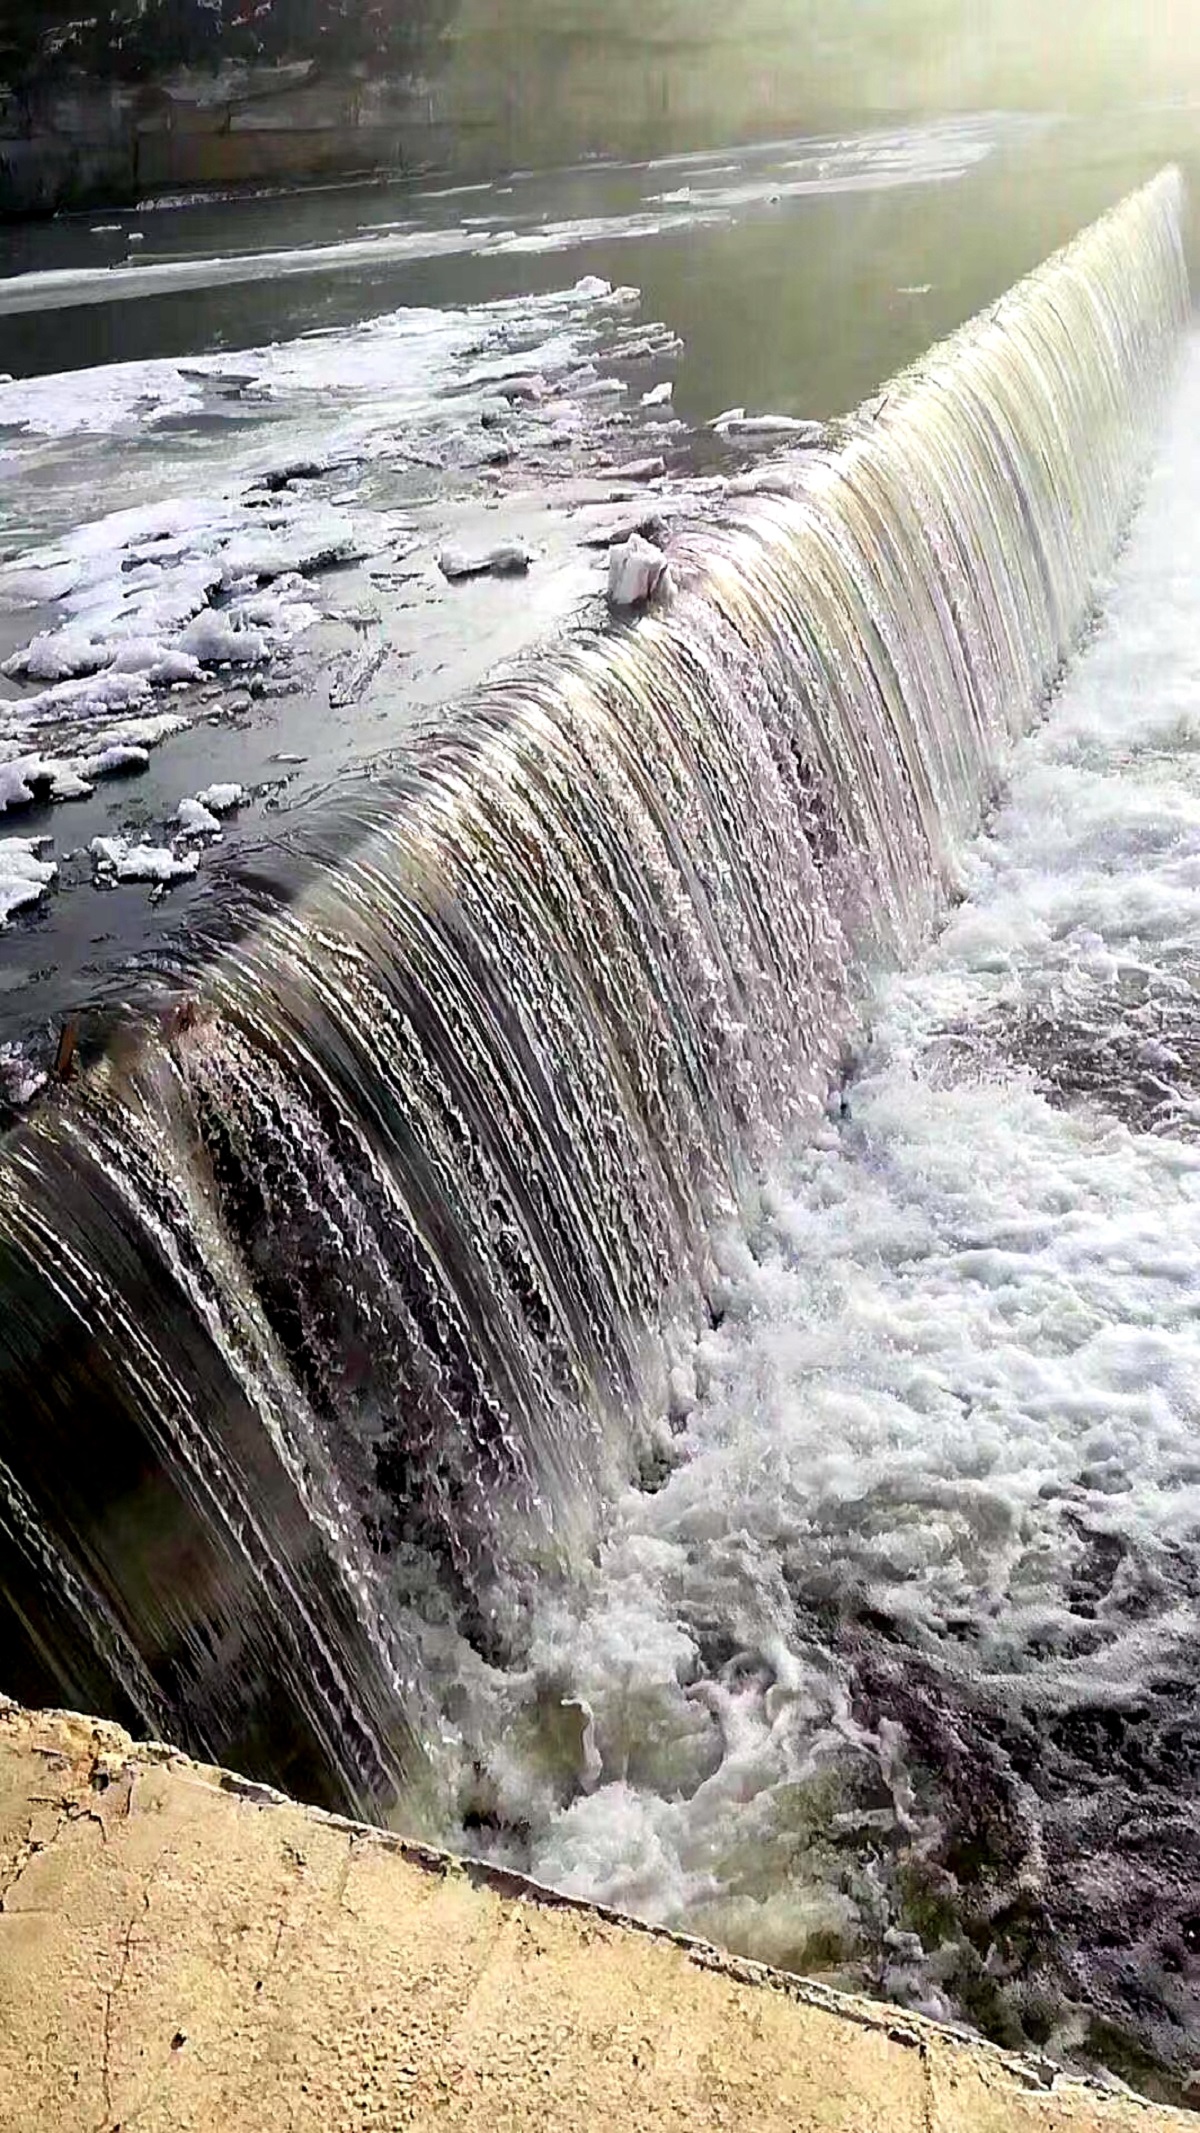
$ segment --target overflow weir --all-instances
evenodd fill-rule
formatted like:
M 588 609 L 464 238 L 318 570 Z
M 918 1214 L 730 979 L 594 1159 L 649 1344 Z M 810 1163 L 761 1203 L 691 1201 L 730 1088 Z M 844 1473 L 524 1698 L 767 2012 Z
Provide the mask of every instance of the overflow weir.
M 751 497 L 673 546 L 671 597 L 634 624 L 574 643 L 484 690 L 424 739 L 339 860 L 244 930 L 166 1013 L 120 1032 L 100 1060 L 9 1132 L 0 1159 L 0 1688 L 31 1704 L 69 1703 L 371 1822 L 438 1826 L 442 1671 L 456 1643 L 500 1660 L 519 1650 L 524 1594 L 586 1548 L 612 1491 L 669 1454 L 673 1366 L 712 1305 L 712 1228 L 748 1201 L 770 1153 L 820 1115 L 872 971 L 917 946 L 955 882 L 958 849 L 1082 629 L 1149 457 L 1188 309 L 1179 177 L 1163 173 L 844 424 L 840 446 L 797 462 L 791 494 Z

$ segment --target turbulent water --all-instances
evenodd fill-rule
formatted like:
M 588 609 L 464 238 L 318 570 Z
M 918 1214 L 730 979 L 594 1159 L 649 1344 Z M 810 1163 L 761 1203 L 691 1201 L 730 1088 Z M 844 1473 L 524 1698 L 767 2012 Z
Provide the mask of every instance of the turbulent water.
M 966 888 L 961 851 L 1008 753 L 1080 631 L 1154 436 L 1186 306 L 1176 180 L 1164 176 L 881 396 L 775 495 L 674 546 L 672 598 L 644 620 L 497 683 L 413 754 L 402 780 L 294 902 L 258 917 L 152 1033 L 132 1032 L 10 1137 L 0 1175 L 0 1518 L 17 1690 L 103 1708 L 367 1813 L 441 1818 L 456 1780 L 472 1829 L 554 1878 L 806 1968 L 869 1967 L 879 1987 L 1068 2046 L 1067 1936 L 1043 1991 L 1037 1955 L 1057 1853 L 1096 1862 L 1077 1890 L 1078 1999 L 1141 2039 L 1150 2058 L 1171 2060 L 1194 1920 L 1177 1920 L 1182 1984 L 1157 1991 L 1151 2028 L 1129 2014 L 1137 1957 L 1098 1954 L 1113 1847 L 1083 1841 L 1091 1751 L 1128 1689 L 1138 1637 L 1166 1661 L 1184 1618 L 1145 1599 L 1138 1550 L 1093 1511 L 1148 1412 L 1173 1448 L 1170 1244 L 1156 1202 L 1114 1326 L 1104 1207 L 1157 1181 L 1185 1202 L 1191 1153 L 1052 1108 L 1073 1092 L 1001 1068 L 1047 1049 L 1060 995 L 986 980 L 1014 951 L 993 900 L 964 908 L 935 977 L 898 992 L 842 1133 L 821 1126 L 873 968 L 915 950 L 946 894 Z M 1097 928 L 1094 967 L 1077 942 L 1063 957 L 1080 1028 L 1095 1033 L 1088 982 L 1170 1049 L 1170 998 L 1137 985 Z M 597 1520 L 634 1470 L 642 1483 L 591 1577 L 578 1581 Z M 989 862 L 998 881 L 1023 866 L 1017 831 Z M 1063 1191 L 1096 1148 L 1113 1175 Z M 1066 1687 L 1090 1658 L 1099 1689 L 1081 1703 Z M 1137 1740 L 1171 1758 L 1156 1706 Z M 1104 821 L 1102 749 L 1086 792 Z
M 722 1322 L 700 1342 L 679 1462 L 660 1490 L 626 1497 L 595 1569 L 537 1610 L 524 1670 L 471 1683 L 476 1760 L 470 1835 L 551 1882 L 764 1958 L 852 1982 L 1188 2099 L 1200 2025 L 1200 1732 L 1196 1721 L 1200 1579 L 1200 1089 L 1194 1000 L 1200 957 L 1200 673 L 1194 619 L 1200 588 L 1200 346 L 1192 345 L 1165 452 L 1094 641 L 1016 764 L 1004 808 L 964 862 L 965 895 L 931 956 L 877 993 L 872 1035 L 839 1117 L 770 1173 L 756 1222 L 723 1240 Z

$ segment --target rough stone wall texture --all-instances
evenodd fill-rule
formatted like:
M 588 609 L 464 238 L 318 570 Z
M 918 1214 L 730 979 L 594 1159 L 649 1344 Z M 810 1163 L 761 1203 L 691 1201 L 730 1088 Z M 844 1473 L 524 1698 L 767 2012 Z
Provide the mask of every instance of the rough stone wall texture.
M 0 1701 L 0 2133 L 393 2133 L 405 2126 L 497 2133 L 700 2133 L 1120 2133 L 1163 2133 L 1192 2119 L 1066 2082 L 896 2011 L 823 1992 L 375 1832 L 306 1810 L 160 1748 L 136 1747 L 118 1728 L 60 1714 L 31 1715 Z
M 297 181 L 321 176 L 410 168 L 448 159 L 449 142 L 439 129 L 438 99 L 422 83 L 367 83 L 351 78 L 297 83 L 295 69 L 187 79 L 139 88 L 105 88 L 83 82 L 19 100 L 0 97 L 0 217 L 49 212 L 62 207 L 126 203 L 166 190 L 220 187 L 258 181 Z
M 607 0 L 603 23 L 578 0 L 459 0 L 449 33 L 431 54 L 427 79 L 408 81 L 317 75 L 305 64 L 176 76 L 138 87 L 111 87 L 76 77 L 6 102 L 0 89 L 0 214 L 23 214 L 173 190 L 364 171 L 450 167 L 465 175 L 488 174 L 509 166 L 548 165 L 588 153 L 654 156 L 723 139 L 743 139 L 800 129 L 851 107 L 867 114 L 879 98 L 857 51 L 830 44 L 820 28 L 821 7 L 806 8 L 801 32 L 781 36 L 779 0 L 656 0 Z M 885 82 L 890 99 L 924 108 L 935 89 L 922 75 L 893 64 Z

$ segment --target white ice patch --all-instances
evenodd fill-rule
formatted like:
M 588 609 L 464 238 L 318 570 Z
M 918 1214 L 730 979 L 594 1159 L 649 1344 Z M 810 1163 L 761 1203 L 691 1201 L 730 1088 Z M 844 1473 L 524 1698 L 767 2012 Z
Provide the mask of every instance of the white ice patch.
M 149 750 L 146 746 L 124 743 L 106 746 L 89 755 L 79 758 L 74 766 L 76 773 L 86 779 L 130 774 L 144 770 L 149 767 Z
M 133 435 L 153 426 L 253 406 L 255 399 L 285 399 L 298 414 L 306 402 L 322 416 L 320 456 L 334 460 L 356 436 L 401 443 L 471 385 L 514 365 L 513 351 L 519 349 L 527 372 L 566 370 L 603 334 L 620 332 L 610 316 L 638 302 L 638 291 L 586 278 L 572 289 L 456 310 L 401 309 L 349 328 L 315 332 L 290 342 L 223 355 L 119 364 L 0 385 L 0 428 L 19 433 L 23 449 L 32 440 Z M 481 338 L 489 352 L 479 360 Z
M 542 1880 L 779 1962 L 830 1967 L 879 1945 L 882 1886 L 872 1858 L 924 1837 L 900 1728 L 855 1717 L 844 1663 L 816 1626 L 852 1604 L 855 1620 L 889 1622 L 897 1644 L 1035 1712 L 1086 1711 L 1165 1676 L 1200 1640 L 1197 1562 L 1200 1493 L 1200 1119 L 1185 1087 L 1170 1110 L 1181 1058 L 1149 1031 L 1158 1004 L 1193 1017 L 1200 962 L 1200 560 L 1200 352 L 1193 348 L 1171 435 L 1110 597 L 1106 627 L 1076 664 L 1043 729 L 1017 749 L 1008 803 L 966 858 L 971 893 L 921 967 L 880 987 L 872 1045 L 843 1122 L 778 1166 L 752 1229 L 717 1240 L 726 1316 L 698 1345 L 679 1464 L 655 1494 L 629 1493 L 597 1566 L 536 1609 L 523 1673 L 485 1681 L 467 1753 L 483 1762 L 501 1822 L 531 1832 L 512 1852 Z M 1153 1135 L 1123 1124 L 1103 1099 L 1053 1102 L 1020 1052 L 987 1035 L 1034 1006 L 1051 1018 L 1079 1014 L 1166 1086 L 1165 1109 Z M 1106 1600 L 1078 1602 L 1071 1583 L 1099 1546 L 1123 1565 Z M 921 2002 L 944 2013 L 929 1947 Z
M 48 1078 L 44 1071 L 34 1066 L 20 1044 L 11 1041 L 0 1044 L 0 1097 L 11 1109 L 18 1110 L 28 1105 L 45 1085 Z
M 332 567 L 413 545 L 408 519 L 360 503 L 354 474 L 393 461 L 407 484 L 412 468 L 473 471 L 488 461 L 488 422 L 503 415 L 505 453 L 567 434 L 574 443 L 609 418 L 582 412 L 584 394 L 625 390 L 599 374 L 591 354 L 658 360 L 678 348 L 665 328 L 638 328 L 624 314 L 636 293 L 587 276 L 575 289 L 456 311 L 405 310 L 271 347 L 181 361 L 127 364 L 0 386 L 0 420 L 17 438 L 16 464 L 31 471 L 22 502 L 32 521 L 68 527 L 0 567 L 0 604 L 52 610 L 52 620 L 9 657 L 4 671 L 30 691 L 0 705 L 0 738 L 62 757 L 96 752 L 87 727 L 125 713 L 149 716 L 156 693 L 191 686 L 214 668 L 262 666 L 283 654 L 321 619 L 311 580 Z M 64 518 L 72 496 L 130 495 L 169 478 L 192 486 L 73 526 Z M 524 544 L 507 542 L 461 569 L 523 569 Z M 147 455 L 146 431 L 169 416 L 174 424 Z
M 214 783 L 197 796 L 198 804 L 217 817 L 230 813 L 242 804 L 246 797 L 245 788 L 239 783 Z
M 38 856 L 44 840 L 0 839 L 0 931 L 14 913 L 38 903 L 45 896 L 58 871 L 56 864 Z
M 221 824 L 216 814 L 197 799 L 187 798 L 180 801 L 174 819 L 184 840 L 208 836 L 219 837 L 221 833 Z
M 0 572 L 0 597 L 15 601 L 53 598 L 64 619 L 57 628 L 42 631 L 5 663 L 9 676 L 49 685 L 5 708 L 10 721 L 85 720 L 146 704 L 154 690 L 196 682 L 207 667 L 260 663 L 312 626 L 318 618 L 305 573 L 363 553 L 363 530 L 327 506 L 285 498 L 272 510 L 268 527 L 237 500 L 217 500 L 206 506 L 182 500 L 113 514 Z
M 18 808 L 32 804 L 35 795 L 28 774 L 36 757 L 0 763 L 0 814 L 11 808 Z
M 439 550 L 437 561 L 442 574 L 453 583 L 484 575 L 507 576 L 526 575 L 538 553 L 527 541 L 518 539 L 502 542 L 483 549 L 468 549 L 456 544 L 447 544 Z
M 166 886 L 195 875 L 199 865 L 199 854 L 193 853 L 178 854 L 167 848 L 133 842 L 121 836 L 105 837 L 93 838 L 90 849 L 98 879 L 123 883 L 147 883 Z
M 608 585 L 608 602 L 615 612 L 623 612 L 643 605 L 660 589 L 669 572 L 669 565 L 661 550 L 635 531 L 623 542 L 614 545 L 610 551 Z
M 0 762 L 0 813 L 32 805 L 38 799 L 58 803 L 90 798 L 96 780 L 106 777 L 127 775 L 145 770 L 149 764 L 149 744 L 114 739 L 88 753 L 69 758 L 29 754 L 14 755 Z
M 267 642 L 265 635 L 240 615 L 208 610 L 189 624 L 180 641 L 183 648 L 208 666 L 259 664 L 266 656 Z

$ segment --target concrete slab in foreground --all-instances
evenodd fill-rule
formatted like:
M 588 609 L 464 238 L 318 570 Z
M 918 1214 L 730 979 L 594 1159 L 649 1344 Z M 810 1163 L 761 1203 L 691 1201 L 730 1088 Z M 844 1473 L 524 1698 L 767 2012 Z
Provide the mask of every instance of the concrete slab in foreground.
M 537 2129 L 537 2133 L 682 2133 L 725 2126 L 735 2133 L 1095 2133 L 1192 2126 L 1192 2118 L 1042 2076 L 992 2049 L 959 2041 L 908 2015 L 820 1991 L 351 1824 L 319 1815 L 156 1747 L 137 1747 L 117 1728 L 63 1715 L 32 1715 L 0 1700 L 0 2128 L 3 2133 L 391 2133 L 401 2127 Z

